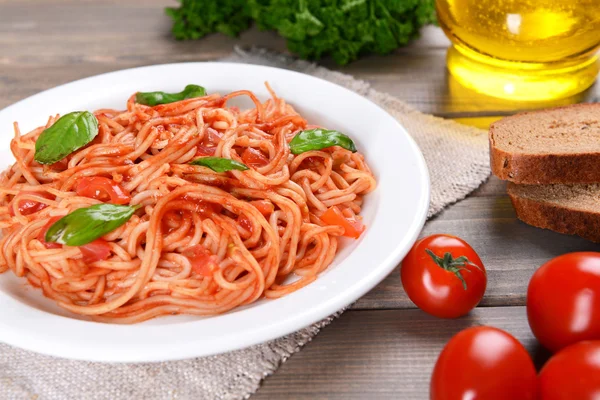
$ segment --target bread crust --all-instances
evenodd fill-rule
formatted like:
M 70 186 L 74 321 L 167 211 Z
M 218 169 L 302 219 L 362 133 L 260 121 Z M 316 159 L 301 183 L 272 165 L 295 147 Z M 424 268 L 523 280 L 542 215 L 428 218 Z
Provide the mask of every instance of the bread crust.
M 490 165 L 493 174 L 503 180 L 507 180 L 517 184 L 555 184 L 592 183 L 600 182 L 600 153 L 589 153 L 573 155 L 536 155 L 518 154 L 514 155 L 494 147 L 492 140 L 490 138 Z M 492 130 L 489 135 L 493 135 Z
M 600 213 L 571 209 L 543 201 L 535 200 L 519 196 L 511 187 L 510 183 L 507 191 L 517 215 L 520 220 L 530 225 L 540 228 L 546 229 L 565 234 L 576 235 L 594 242 L 600 243 Z
M 493 174 L 503 180 L 507 180 L 517 184 L 548 184 L 561 183 L 565 184 L 582 183 L 595 183 L 600 182 L 600 153 L 558 154 L 514 154 L 497 148 L 495 144 L 496 128 L 502 124 L 509 123 L 513 117 L 508 117 L 491 125 L 489 132 L 490 156 L 490 166 Z M 581 108 L 597 108 L 600 117 L 600 104 L 579 104 L 551 109 L 552 111 L 563 110 L 567 111 Z M 547 110 L 521 113 L 514 116 L 530 115 L 534 119 L 536 114 L 547 112 Z

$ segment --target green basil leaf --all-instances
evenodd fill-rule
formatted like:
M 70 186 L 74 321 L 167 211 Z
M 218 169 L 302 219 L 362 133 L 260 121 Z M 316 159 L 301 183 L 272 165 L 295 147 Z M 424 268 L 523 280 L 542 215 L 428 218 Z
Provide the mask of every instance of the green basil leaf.
M 298 133 L 290 142 L 290 149 L 293 154 L 300 154 L 308 151 L 319 150 L 334 146 L 338 146 L 355 153 L 357 150 L 353 141 L 346 135 L 338 131 L 316 128 L 315 129 L 305 130 Z
M 71 246 L 80 246 L 91 242 L 99 238 L 126 223 L 140 206 L 130 206 L 107 204 L 106 203 L 78 209 L 65 216 L 54 223 L 47 231 L 45 237 L 46 242 L 53 242 Z
M 211 169 L 216 172 L 224 172 L 232 170 L 238 170 L 242 171 L 250 169 L 244 164 L 231 159 L 216 157 L 203 157 L 194 160 L 189 163 L 192 165 L 198 165 L 207 167 Z
M 87 111 L 78 111 L 69 113 L 61 117 L 51 126 L 43 131 L 38 138 L 35 145 L 35 153 L 34 160 L 41 164 L 52 164 L 61 160 L 73 152 L 79 149 L 92 141 L 98 133 L 98 122 L 95 116 L 91 113 Z
M 166 104 L 187 99 L 198 97 L 202 97 L 206 95 L 206 88 L 196 85 L 191 84 L 186 86 L 182 92 L 176 93 L 167 93 L 159 91 L 153 92 L 138 92 L 136 95 L 136 103 L 152 106 L 162 104 Z

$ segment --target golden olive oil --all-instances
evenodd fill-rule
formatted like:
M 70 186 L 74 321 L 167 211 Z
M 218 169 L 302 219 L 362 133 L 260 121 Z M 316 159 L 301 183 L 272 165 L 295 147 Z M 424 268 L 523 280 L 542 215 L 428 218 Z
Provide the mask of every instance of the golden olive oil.
M 517 100 L 549 100 L 573 95 L 584 90 L 594 82 L 599 70 L 597 51 L 600 44 L 600 0 L 437 0 L 436 4 L 439 23 L 453 43 L 453 47 L 449 49 L 447 62 L 450 71 L 462 84 L 485 94 Z

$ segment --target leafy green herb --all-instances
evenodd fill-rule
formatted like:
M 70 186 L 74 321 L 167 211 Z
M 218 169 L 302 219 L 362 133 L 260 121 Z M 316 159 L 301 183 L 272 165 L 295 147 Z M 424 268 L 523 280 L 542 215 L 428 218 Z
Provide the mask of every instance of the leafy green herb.
M 467 283 L 462 275 L 461 271 L 471 272 L 467 266 L 475 267 L 481 271 L 484 272 L 481 267 L 476 264 L 472 262 L 465 256 L 461 256 L 454 258 L 450 252 L 446 252 L 443 257 L 436 255 L 433 251 L 429 249 L 425 249 L 425 251 L 433 260 L 437 265 L 443 269 L 455 274 L 456 276 L 461 282 L 464 290 L 467 290 Z
M 45 237 L 46 242 L 54 242 L 70 246 L 80 246 L 91 242 L 99 238 L 126 223 L 140 206 L 133 206 L 116 205 L 104 203 L 78 209 L 55 222 L 47 231 Z
M 98 133 L 98 122 L 95 116 L 91 113 L 87 111 L 78 111 L 69 113 L 61 117 L 51 126 L 43 131 L 38 138 L 35 145 L 35 153 L 34 160 L 41 164 L 52 164 L 61 160 L 73 152 L 89 143 L 95 138 Z
M 209 168 L 216 172 L 224 172 L 232 170 L 238 170 L 242 171 L 250 169 L 244 164 L 231 159 L 216 157 L 204 157 L 193 160 L 190 164 L 204 166 Z
M 246 0 L 180 0 L 181 6 L 178 8 L 167 8 L 166 12 L 174 21 L 172 32 L 175 38 L 180 40 L 187 39 L 197 39 L 215 32 L 219 32 L 231 36 L 236 36 L 243 31 L 249 28 L 251 20 L 249 13 L 249 9 Z
M 349 151 L 356 152 L 357 150 L 353 141 L 347 136 L 339 131 L 316 128 L 315 129 L 305 130 L 298 133 L 290 142 L 290 149 L 293 154 L 300 154 L 308 151 L 319 150 L 333 146 L 340 146 Z
M 181 6 L 176 9 L 167 9 L 167 14 L 174 19 L 173 34 L 178 39 L 197 39 L 214 32 L 220 32 L 235 35 L 248 28 L 250 20 L 254 20 L 260 29 L 276 31 L 287 40 L 288 48 L 303 58 L 316 60 L 329 54 L 338 64 L 345 64 L 367 53 L 387 54 L 418 36 L 419 30 L 423 25 L 435 22 L 435 0 L 236 0 L 180 0 Z
M 198 97 L 202 97 L 206 95 L 206 91 L 205 88 L 197 85 L 190 84 L 185 87 L 184 90 L 178 93 L 167 93 L 159 91 L 153 92 L 138 92 L 136 95 L 136 103 L 152 106 L 162 104 L 166 104 L 187 99 Z

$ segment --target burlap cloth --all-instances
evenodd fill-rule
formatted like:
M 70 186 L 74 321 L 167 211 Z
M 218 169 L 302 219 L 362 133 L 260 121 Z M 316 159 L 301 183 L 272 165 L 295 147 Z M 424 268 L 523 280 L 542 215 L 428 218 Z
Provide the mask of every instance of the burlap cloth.
M 0 343 L 0 400 L 97 399 L 181 399 L 239 399 L 248 397 L 257 390 L 262 379 L 271 374 L 285 361 L 336 317 L 332 317 L 295 333 L 267 343 L 220 355 L 173 362 L 138 364 L 105 364 L 66 360 L 35 354 Z M 432 189 L 429 216 L 436 214 L 446 206 L 463 198 L 481 184 L 489 175 L 487 135 L 480 130 L 418 112 L 412 107 L 394 97 L 374 90 L 364 81 L 305 62 L 255 49 L 247 52 L 237 49 L 226 61 L 268 65 L 295 70 L 322 78 L 346 87 L 377 103 L 398 119 L 416 141 L 424 155 L 430 172 Z

